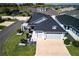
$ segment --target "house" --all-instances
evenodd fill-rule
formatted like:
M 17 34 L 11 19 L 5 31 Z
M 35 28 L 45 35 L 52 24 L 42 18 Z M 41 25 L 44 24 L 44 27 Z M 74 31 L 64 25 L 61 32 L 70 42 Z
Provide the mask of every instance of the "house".
M 33 13 L 37 11 L 35 7 L 29 7 L 25 10 L 28 12 L 32 12 Z
M 73 11 L 68 11 L 62 12 L 59 14 L 66 14 L 79 19 L 79 10 L 71 10 Z
M 62 12 L 67 11 L 71 11 L 77 9 L 73 7 L 64 7 L 66 8 L 61 8 L 61 10 Z
M 53 10 L 50 8 L 49 7 L 46 11 L 42 11 L 41 13 L 52 16 L 53 15 L 58 15 L 58 12 L 54 10 Z
M 48 8 L 46 7 L 38 7 L 36 8 L 37 12 L 47 11 Z
M 47 7 L 29 7 L 25 10 L 28 12 L 32 12 L 32 13 L 36 12 L 40 12 L 47 11 Z
M 58 11 L 57 13 L 54 9 L 46 7 L 36 7 L 38 8 L 33 7 L 29 7 L 29 9 L 28 7 L 26 11 L 28 12 L 32 12 L 32 13 L 36 12 L 41 13 L 48 15 L 51 15 L 49 16 L 54 15 L 58 15 Z
M 47 39 L 56 39 L 60 40 L 58 39 L 62 40 L 63 39 L 66 32 L 65 31 L 61 26 L 58 26 L 60 25 L 56 22 L 55 21 L 51 16 L 43 14 L 44 13 L 34 13 L 31 17 L 26 23 L 27 24 L 21 27 L 24 28 L 26 30 L 28 28 L 33 28 L 32 38 L 35 42 L 37 38 L 41 38 L 46 40 Z
M 79 40 L 79 19 L 73 17 L 65 14 L 64 15 L 60 15 L 56 16 L 57 20 L 62 24 L 64 28 L 75 40 Z

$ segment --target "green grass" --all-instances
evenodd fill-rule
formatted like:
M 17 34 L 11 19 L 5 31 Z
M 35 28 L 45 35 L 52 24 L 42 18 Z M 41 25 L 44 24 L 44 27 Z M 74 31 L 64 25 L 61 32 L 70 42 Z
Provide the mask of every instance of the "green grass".
M 61 13 L 60 12 L 62 11 L 59 9 L 57 10 L 54 11 Z
M 31 56 L 35 55 L 36 47 L 36 45 L 35 44 L 24 46 L 18 46 L 18 42 L 19 43 L 21 38 L 25 38 L 25 34 L 22 36 L 18 36 L 17 37 L 16 32 L 12 33 L 12 34 L 6 41 L 4 45 L 3 51 L 4 55 L 11 56 Z
M 6 16 L 6 13 L 0 13 L 0 16 Z
M 28 16 L 28 14 L 27 13 L 24 13 L 20 14 L 15 15 L 17 16 Z
M 3 29 L 7 26 L 4 26 L 0 25 L 0 29 Z
M 79 56 L 79 47 L 76 47 L 72 45 L 71 46 L 67 46 L 67 48 L 69 52 L 72 56 Z

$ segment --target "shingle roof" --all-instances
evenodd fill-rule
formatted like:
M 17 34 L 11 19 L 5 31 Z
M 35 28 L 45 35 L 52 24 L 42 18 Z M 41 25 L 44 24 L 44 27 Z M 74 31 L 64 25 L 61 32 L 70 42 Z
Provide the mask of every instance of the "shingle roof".
M 78 14 L 79 16 L 79 10 L 71 10 L 73 11 L 68 11 L 62 12 L 60 13 L 65 13 L 71 15 Z
M 60 21 L 62 24 L 67 25 L 74 27 L 78 32 L 79 30 L 79 19 L 73 17 L 68 15 L 60 15 L 55 17 L 59 20 L 57 21 Z
M 53 20 L 49 15 L 48 18 L 46 21 L 41 22 L 41 23 L 36 25 L 34 29 L 35 30 L 47 31 L 56 32 L 66 32 Z M 53 25 L 54 26 L 58 27 L 56 29 L 52 29 Z
M 47 32 L 48 31 L 48 32 L 66 32 L 58 25 L 58 23 L 55 22 L 51 16 L 40 13 L 35 13 L 32 15 L 32 18 L 28 21 L 29 25 L 32 25 L 35 24 L 34 30 L 45 31 Z M 40 23 L 37 24 L 35 24 L 35 22 L 42 20 Z M 46 19 L 45 20 L 43 19 L 43 20 L 38 18 L 39 18 L 45 17 Z M 56 29 L 52 29 L 53 26 L 56 26 L 57 27 Z M 44 20 L 44 21 L 43 20 Z
M 73 11 L 69 11 L 61 12 L 62 13 L 66 13 L 64 14 L 70 15 L 74 17 L 79 19 L 79 10 L 71 10 Z
M 41 20 L 40 18 L 42 17 L 46 17 L 44 14 L 35 12 L 35 14 L 34 12 L 28 21 L 26 21 L 30 24 L 28 25 L 33 24 L 31 25 L 35 24 L 36 21 Z

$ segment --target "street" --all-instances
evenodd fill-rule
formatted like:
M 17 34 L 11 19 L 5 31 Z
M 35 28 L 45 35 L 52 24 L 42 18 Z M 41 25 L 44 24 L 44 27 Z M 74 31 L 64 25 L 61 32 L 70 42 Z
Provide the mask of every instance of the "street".
M 4 29 L 2 29 L 4 30 L 0 32 L 0 55 L 3 56 L 2 49 L 3 49 L 3 45 L 5 41 L 11 34 L 11 33 L 15 31 L 19 28 L 20 28 L 20 27 L 23 22 L 24 21 L 16 21 L 15 23 L 8 27 Z

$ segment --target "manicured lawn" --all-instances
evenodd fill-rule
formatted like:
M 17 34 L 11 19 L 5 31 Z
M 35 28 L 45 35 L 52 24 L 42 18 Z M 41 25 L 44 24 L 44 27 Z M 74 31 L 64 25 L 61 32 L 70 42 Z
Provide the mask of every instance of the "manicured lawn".
M 67 47 L 67 48 L 69 52 L 72 56 L 79 56 L 79 47 L 76 47 L 72 45 L 70 46 Z
M 6 16 L 6 14 L 4 13 L 0 13 L 0 16 Z
M 36 47 L 36 45 L 35 44 L 24 46 L 18 46 L 18 44 L 20 41 L 20 39 L 25 38 L 25 34 L 21 36 L 17 36 L 15 31 L 13 34 L 12 32 L 12 34 L 6 41 L 4 45 L 4 47 L 3 51 L 4 55 L 11 56 L 31 56 L 35 55 Z
M 61 12 L 61 10 L 57 9 L 59 10 L 54 10 L 57 12 Z
M 4 26 L 0 25 L 0 29 L 2 29 L 6 27 L 7 26 Z

